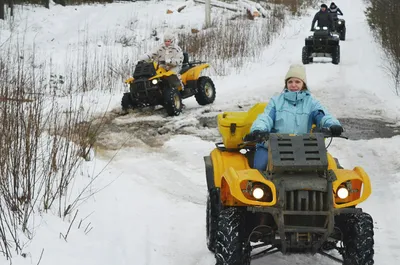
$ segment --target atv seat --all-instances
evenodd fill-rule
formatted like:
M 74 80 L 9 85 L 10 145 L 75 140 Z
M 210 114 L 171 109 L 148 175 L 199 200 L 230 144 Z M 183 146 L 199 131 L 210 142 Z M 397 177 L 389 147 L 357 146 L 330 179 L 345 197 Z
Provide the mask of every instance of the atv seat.
M 189 57 L 187 52 L 183 52 L 183 61 L 181 71 L 180 69 L 179 74 L 183 74 L 185 72 L 189 69 L 191 68 L 191 66 L 189 62 Z

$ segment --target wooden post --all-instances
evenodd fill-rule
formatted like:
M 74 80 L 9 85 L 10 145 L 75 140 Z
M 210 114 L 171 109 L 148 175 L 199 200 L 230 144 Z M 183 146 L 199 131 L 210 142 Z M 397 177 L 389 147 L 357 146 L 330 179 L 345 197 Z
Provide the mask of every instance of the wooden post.
M 205 0 L 205 24 L 206 28 L 209 28 L 211 25 L 211 0 Z
M 8 6 L 10 9 L 10 16 L 13 17 L 14 11 L 14 5 L 13 0 L 8 0 Z

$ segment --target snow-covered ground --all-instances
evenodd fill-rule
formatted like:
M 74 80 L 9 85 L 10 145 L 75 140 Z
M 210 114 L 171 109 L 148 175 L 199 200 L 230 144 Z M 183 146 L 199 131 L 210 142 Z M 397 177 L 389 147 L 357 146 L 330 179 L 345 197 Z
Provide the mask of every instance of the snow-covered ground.
M 82 171 L 89 172 L 94 175 L 104 169 L 92 188 L 96 193 L 80 205 L 79 211 L 66 240 L 60 238 L 60 233 L 65 235 L 73 216 L 63 221 L 50 213 L 35 216 L 35 237 L 25 248 L 26 258 L 14 257 L 13 265 L 37 264 L 42 252 L 41 265 L 107 265 L 111 264 L 164 265 L 208 265 L 215 264 L 214 255 L 207 250 L 205 242 L 205 210 L 206 188 L 203 159 L 214 147 L 214 143 L 189 135 L 176 135 L 167 138 L 162 147 L 151 147 L 139 142 L 117 152 L 101 150 L 93 161 L 85 163 Z M 380 51 L 369 32 L 364 15 L 365 6 L 362 0 L 336 0 L 345 15 L 348 35 L 346 41 L 341 42 L 341 63 L 333 66 L 328 59 L 316 59 L 314 64 L 307 65 L 308 84 L 311 91 L 337 118 L 375 118 L 396 122 L 400 122 L 400 98 L 395 96 L 390 86 L 390 81 L 381 67 L 383 63 Z M 52 54 L 61 68 L 68 53 L 88 32 L 94 49 L 113 45 L 104 40 L 100 43 L 96 36 L 127 34 L 126 26 L 138 14 L 153 18 L 135 27 L 135 36 L 140 36 L 141 29 L 154 25 L 189 24 L 200 27 L 204 19 L 203 9 L 201 5 L 185 9 L 180 13 L 166 14 L 167 7 L 173 9 L 181 5 L 181 1 L 118 3 L 106 5 L 67 7 L 53 6 L 48 10 L 29 7 L 19 14 L 21 23 L 14 27 L 26 36 L 26 43 L 35 41 L 40 43 L 38 54 Z M 355 140 L 335 139 L 329 149 L 347 169 L 358 165 L 362 166 L 371 177 L 373 192 L 370 198 L 359 206 L 373 216 L 375 225 L 375 263 L 395 265 L 400 261 L 400 234 L 397 229 L 400 219 L 397 209 L 400 203 L 400 160 L 400 135 L 389 139 Z M 183 120 L 189 120 L 203 111 L 236 110 L 238 105 L 243 106 L 245 110 L 257 101 L 265 101 L 282 90 L 284 77 L 290 64 L 301 63 L 301 49 L 310 29 L 313 11 L 307 16 L 292 20 L 270 47 L 266 48 L 259 62 L 251 64 L 238 75 L 212 77 L 217 87 L 217 98 L 213 106 L 199 107 L 193 98 L 185 100 L 186 108 L 180 117 L 166 117 L 157 113 L 149 118 L 176 124 Z M 336 264 L 325 257 L 296 255 L 285 256 L 278 254 L 255 260 L 253 264 Z M 120 91 L 97 98 L 99 106 L 118 107 L 121 95 Z M 8 25 L 0 23 L 0 44 L 6 40 L 10 33 Z M 135 122 L 138 118 L 134 114 L 115 119 L 115 123 Z M 112 141 L 126 141 L 129 135 L 110 135 Z M 123 48 L 115 44 L 115 53 L 124 53 Z M 143 51 L 155 44 L 149 43 L 143 47 Z M 85 181 L 78 179 L 75 185 L 79 189 L 79 183 Z M 24 34 L 24 24 L 30 25 Z M 0 257 L 0 264 L 7 262 Z

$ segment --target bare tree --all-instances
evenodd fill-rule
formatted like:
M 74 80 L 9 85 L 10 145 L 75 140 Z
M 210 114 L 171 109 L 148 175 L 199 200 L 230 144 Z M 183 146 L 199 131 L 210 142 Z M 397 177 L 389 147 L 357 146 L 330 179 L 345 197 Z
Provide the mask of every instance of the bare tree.
M 370 0 L 370 6 L 367 8 L 366 13 L 369 25 L 374 34 L 375 38 L 380 44 L 384 52 L 386 64 L 385 67 L 392 78 L 394 82 L 394 91 L 398 96 L 400 93 L 400 27 L 398 27 L 400 20 L 400 1 L 396 0 Z

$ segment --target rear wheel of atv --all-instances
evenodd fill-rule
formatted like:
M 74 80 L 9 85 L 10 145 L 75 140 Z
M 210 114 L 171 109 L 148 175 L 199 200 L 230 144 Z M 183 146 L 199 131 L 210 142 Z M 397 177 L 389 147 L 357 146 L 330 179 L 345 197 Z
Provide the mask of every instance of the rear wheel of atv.
M 344 41 L 346 37 L 346 27 L 344 27 L 339 36 L 340 40 Z
M 332 63 L 337 65 L 338 63 L 339 65 L 340 59 L 340 46 L 338 45 L 334 47 L 333 46 L 332 57 Z
M 308 53 L 308 50 L 306 46 L 304 46 L 302 50 L 302 62 L 303 64 L 307 64 L 311 61 L 310 60 Z
M 171 116 L 178 116 L 182 111 L 182 100 L 181 96 L 179 92 L 176 88 L 170 87 L 166 87 L 163 92 L 164 102 L 164 107 L 166 110 L 168 115 Z
M 197 101 L 199 105 L 205 105 L 210 104 L 215 101 L 216 93 L 215 86 L 213 82 L 209 77 L 203 76 L 198 79 L 197 83 L 197 87 L 198 91 L 195 95 L 196 101 Z
M 123 111 L 127 111 L 128 109 L 132 109 L 134 108 L 134 104 L 130 94 L 128 91 L 128 93 L 124 93 L 121 101 L 121 106 Z
M 250 244 L 245 241 L 243 237 L 243 232 L 242 215 L 238 208 L 232 207 L 227 207 L 229 208 L 222 209 L 219 216 L 217 236 L 215 257 L 217 262 L 216 265 L 250 265 L 250 255 L 251 249 Z
M 207 245 L 208 249 L 212 252 L 215 252 L 216 239 L 218 222 L 218 214 L 219 214 L 217 202 L 213 201 L 211 197 L 209 192 L 208 191 L 207 199 L 206 220 L 206 233 Z
M 374 263 L 373 257 L 374 253 L 374 240 L 373 221 L 371 216 L 367 213 L 361 212 L 362 213 L 347 214 L 343 214 L 337 217 L 338 219 L 338 224 L 343 234 L 344 252 L 342 253 L 343 259 L 343 265 L 373 265 Z

